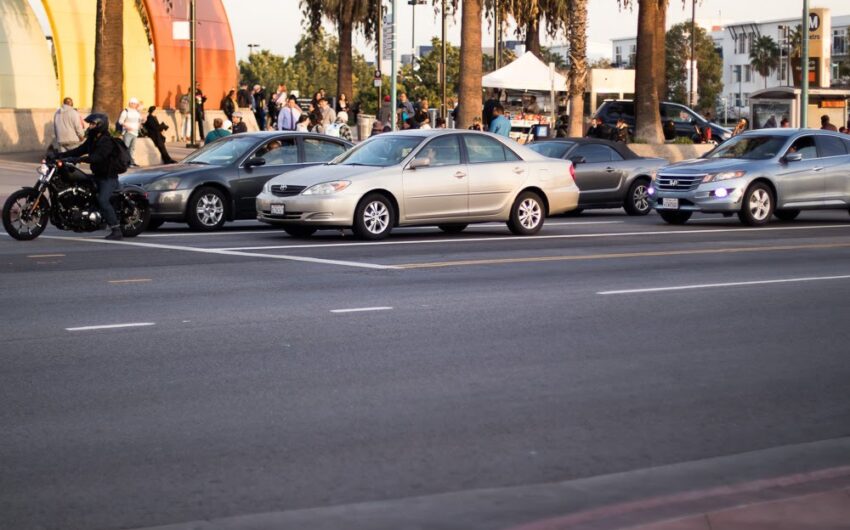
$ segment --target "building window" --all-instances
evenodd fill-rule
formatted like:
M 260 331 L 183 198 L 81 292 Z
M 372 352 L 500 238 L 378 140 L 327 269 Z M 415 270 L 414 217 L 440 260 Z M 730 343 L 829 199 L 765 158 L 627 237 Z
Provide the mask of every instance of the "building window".
M 615 56 L 614 61 L 616 65 L 621 65 L 623 61 L 622 60 L 622 50 L 621 46 L 616 46 L 615 49 Z
M 740 106 L 747 106 L 750 94 L 751 93 L 744 93 L 742 99 L 742 105 Z
M 742 95 L 741 93 L 735 93 L 734 96 L 735 103 L 734 107 L 741 107 L 743 106 Z
M 750 65 L 745 65 L 744 68 L 744 82 L 748 82 L 746 83 L 752 82 L 752 66 Z
M 636 63 L 636 44 L 634 44 L 630 46 L 629 58 L 629 67 L 634 67 Z
M 848 52 L 848 28 L 833 29 L 833 38 L 832 55 L 846 55 Z
M 782 81 L 787 81 L 787 60 L 783 58 L 780 58 L 779 71 L 779 80 Z
M 732 66 L 733 78 L 733 82 L 738 83 L 740 83 L 742 79 L 741 74 L 742 65 L 734 65 Z

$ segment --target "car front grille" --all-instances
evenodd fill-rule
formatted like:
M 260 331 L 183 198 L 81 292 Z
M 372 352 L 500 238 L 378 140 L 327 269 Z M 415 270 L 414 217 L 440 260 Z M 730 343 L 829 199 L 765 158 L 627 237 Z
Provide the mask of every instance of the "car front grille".
M 659 174 L 656 178 L 655 186 L 660 191 L 691 191 L 697 188 L 703 180 L 704 175 L 687 175 L 665 174 Z
M 287 185 L 272 185 L 270 189 L 272 194 L 276 196 L 284 197 L 297 195 L 301 193 L 307 186 Z

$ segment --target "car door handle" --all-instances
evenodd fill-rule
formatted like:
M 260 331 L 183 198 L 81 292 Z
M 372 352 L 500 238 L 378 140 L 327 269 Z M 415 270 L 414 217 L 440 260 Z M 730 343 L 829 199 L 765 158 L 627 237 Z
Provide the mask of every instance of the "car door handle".
M 525 169 L 520 167 L 516 167 L 512 170 L 516 174 L 520 174 L 524 173 Z
M 818 172 L 823 170 L 825 168 L 823 167 L 816 167 L 812 169 L 814 170 L 812 171 Z
M 466 175 L 466 173 L 461 171 L 457 171 L 454 175 L 455 178 L 460 179 L 464 178 Z
M 615 171 L 615 168 L 611 167 L 606 167 L 605 170 L 607 173 L 611 173 Z

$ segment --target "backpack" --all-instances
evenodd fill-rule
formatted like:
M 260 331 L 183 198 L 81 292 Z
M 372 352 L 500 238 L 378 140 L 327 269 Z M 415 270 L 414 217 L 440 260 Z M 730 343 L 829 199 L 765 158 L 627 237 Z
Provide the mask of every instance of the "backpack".
M 114 155 L 110 161 L 110 174 L 120 174 L 124 173 L 129 169 L 131 162 L 130 151 L 122 139 L 113 136 L 111 139 L 113 146 Z
M 325 132 L 326 135 L 334 137 L 340 137 L 341 124 L 334 123 L 326 127 Z
M 123 133 L 123 127 L 121 123 L 117 120 L 115 123 L 115 129 L 116 133 L 121 134 Z

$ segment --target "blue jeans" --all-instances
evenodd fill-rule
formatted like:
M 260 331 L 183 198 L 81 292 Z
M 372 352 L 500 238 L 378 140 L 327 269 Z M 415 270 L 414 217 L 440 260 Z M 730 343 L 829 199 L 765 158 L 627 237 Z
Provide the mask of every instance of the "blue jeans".
M 126 132 L 123 135 L 123 140 L 129 151 L 131 162 L 131 164 L 135 165 L 134 151 L 136 139 L 137 139 L 137 135 Z
M 107 223 L 111 227 L 115 227 L 119 225 L 116 213 L 110 202 L 110 198 L 119 187 L 119 182 L 117 177 L 109 177 L 111 178 L 97 180 L 98 190 L 98 194 L 97 198 L 99 207 Z

